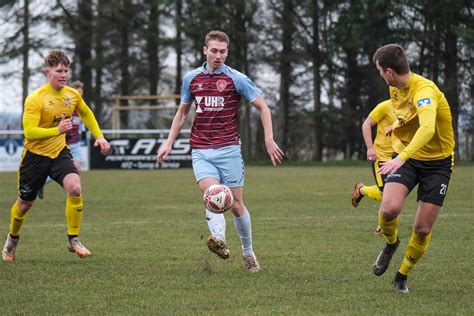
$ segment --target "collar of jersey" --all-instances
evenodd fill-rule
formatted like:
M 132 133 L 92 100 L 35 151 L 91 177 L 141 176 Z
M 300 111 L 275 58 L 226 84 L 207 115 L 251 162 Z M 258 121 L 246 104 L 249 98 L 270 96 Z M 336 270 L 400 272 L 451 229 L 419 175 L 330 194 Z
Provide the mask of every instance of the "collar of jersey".
M 203 70 L 204 73 L 209 74 L 218 74 L 223 73 L 225 68 L 225 64 L 223 64 L 219 67 L 214 70 L 214 72 L 210 73 L 207 71 L 206 65 L 207 67 L 207 62 L 204 62 L 202 66 Z
M 63 88 L 59 91 L 57 91 L 54 89 L 52 87 L 49 83 L 48 81 L 45 85 L 48 91 L 53 94 L 58 95 L 62 95 L 64 90 L 64 88 Z
M 408 92 L 413 81 L 414 75 L 416 75 L 412 72 L 410 72 L 410 75 L 408 80 L 405 86 L 399 89 L 404 93 Z

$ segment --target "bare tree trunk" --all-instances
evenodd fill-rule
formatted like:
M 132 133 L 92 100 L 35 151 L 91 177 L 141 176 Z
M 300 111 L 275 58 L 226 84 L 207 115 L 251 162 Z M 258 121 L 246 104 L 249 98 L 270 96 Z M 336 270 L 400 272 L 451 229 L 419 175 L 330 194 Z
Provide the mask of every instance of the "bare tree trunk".
M 457 35 L 449 28 L 446 33 L 445 42 L 445 91 L 446 97 L 450 106 L 453 122 L 453 126 L 455 138 L 456 147 L 455 148 L 455 157 L 459 158 L 459 144 L 458 129 L 459 107 L 459 103 L 458 80 L 457 71 L 458 67 L 457 62 L 458 58 L 457 41 Z
M 293 5 L 292 0 L 284 0 L 283 3 L 282 30 L 283 30 L 282 39 L 283 48 L 280 57 L 280 71 L 281 75 L 280 90 L 280 125 L 282 145 L 283 151 L 287 151 L 289 142 L 289 118 L 290 96 L 291 70 L 291 58 L 292 48 L 293 18 L 292 20 Z
M 94 111 L 99 124 L 103 125 L 102 108 L 102 101 L 101 96 L 102 86 L 103 64 L 104 57 L 103 56 L 103 49 L 104 27 L 104 22 L 105 24 L 103 13 L 104 0 L 98 0 L 97 5 L 97 16 L 95 20 L 95 28 L 94 33 L 95 37 L 94 41 L 95 45 L 95 60 L 94 64 L 95 74 L 95 83 L 93 99 L 94 101 Z
M 79 57 L 80 71 L 79 77 L 84 85 L 84 101 L 89 102 L 92 98 L 93 93 L 92 88 L 92 67 L 91 62 L 92 58 L 91 49 L 91 44 L 93 40 L 92 12 L 92 0 L 80 0 L 78 3 L 79 15 L 78 20 L 80 24 L 77 34 L 77 45 Z
M 24 109 L 24 102 L 28 94 L 29 84 L 29 51 L 30 47 L 29 38 L 29 0 L 25 0 L 24 4 L 23 13 L 24 24 L 22 29 L 23 37 L 23 44 L 22 51 L 23 61 L 22 84 L 22 113 Z
M 148 71 L 149 93 L 151 95 L 157 94 L 157 91 L 160 73 L 159 64 L 160 63 L 159 56 L 159 42 L 160 38 L 159 31 L 159 15 L 158 4 L 157 0 L 149 0 L 148 3 L 150 11 L 148 23 L 148 28 L 146 31 L 147 55 L 148 57 Z
M 182 15 L 182 0 L 176 0 L 176 17 L 175 21 L 176 33 L 176 40 L 175 44 L 176 54 L 176 68 L 175 89 L 175 94 L 179 96 L 181 92 L 182 72 Z M 179 104 L 180 100 L 176 100 L 176 104 Z
M 319 10 L 317 0 L 312 5 L 312 14 L 313 32 L 312 47 L 313 55 L 312 53 L 313 65 L 313 87 L 314 109 L 313 117 L 314 127 L 314 147 L 313 160 L 318 161 L 322 161 L 322 149 L 323 151 L 322 137 L 321 96 L 321 77 L 320 73 L 321 63 L 321 53 L 319 47 Z
M 125 96 L 129 94 L 129 88 L 130 76 L 128 67 L 129 61 L 129 31 L 128 24 L 124 22 L 126 22 L 126 17 L 129 10 L 130 4 L 130 0 L 122 0 L 122 6 L 120 12 L 121 12 L 119 20 L 120 26 L 120 36 L 121 40 L 120 47 L 120 53 L 119 57 L 120 61 L 120 72 L 121 76 L 120 87 L 120 93 Z M 129 115 L 128 111 L 122 111 L 120 116 L 121 126 L 122 128 L 126 128 L 128 125 Z M 125 100 L 122 105 L 128 105 L 128 102 Z

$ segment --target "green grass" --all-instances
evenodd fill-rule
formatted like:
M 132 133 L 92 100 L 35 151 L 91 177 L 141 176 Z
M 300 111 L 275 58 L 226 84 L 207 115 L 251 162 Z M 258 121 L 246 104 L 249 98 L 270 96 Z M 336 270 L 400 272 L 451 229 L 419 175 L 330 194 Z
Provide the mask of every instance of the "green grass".
M 89 171 L 82 175 L 84 195 L 84 219 L 81 232 L 82 240 L 93 252 L 93 257 L 82 260 L 66 251 L 64 208 L 64 194 L 58 185 L 50 184 L 45 188 L 46 200 L 38 200 L 31 211 L 23 228 L 16 262 L 0 262 L 0 313 L 8 314 L 265 314 L 473 314 L 474 262 L 472 227 L 474 222 L 473 191 L 474 165 L 458 166 L 452 179 L 444 208 L 434 227 L 430 249 L 409 277 L 409 295 L 397 295 L 392 291 L 391 280 L 400 264 L 409 238 L 416 205 L 414 191 L 407 201 L 400 219 L 401 246 L 386 274 L 380 277 L 372 275 L 372 263 L 384 241 L 371 235 L 376 226 L 377 203 L 364 198 L 358 209 L 352 208 L 349 198 L 355 181 L 372 182 L 369 166 L 247 167 L 245 198 L 252 215 L 254 247 L 262 268 L 261 274 L 246 274 L 239 252 L 240 244 L 230 213 L 226 215 L 228 223 L 227 236 L 232 255 L 228 261 L 221 260 L 207 250 L 204 242 L 209 232 L 204 219 L 202 202 L 191 169 L 147 171 Z M 0 228 L 2 236 L 7 231 L 11 204 L 16 197 L 16 173 L 0 173 Z

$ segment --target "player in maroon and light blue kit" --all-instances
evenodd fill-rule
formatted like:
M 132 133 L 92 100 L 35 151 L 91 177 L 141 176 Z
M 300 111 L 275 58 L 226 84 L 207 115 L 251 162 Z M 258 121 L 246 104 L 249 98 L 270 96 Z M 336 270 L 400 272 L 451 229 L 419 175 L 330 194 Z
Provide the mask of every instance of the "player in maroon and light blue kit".
M 201 191 L 205 192 L 210 185 L 222 183 L 228 186 L 232 191 L 234 198 L 234 202 L 231 210 L 234 216 L 234 222 L 242 243 L 242 251 L 245 267 L 249 272 L 257 272 L 261 270 L 254 253 L 252 243 L 252 232 L 250 214 L 243 202 L 244 170 L 244 164 L 241 153 L 240 142 L 240 136 L 237 125 L 241 97 L 243 97 L 259 110 L 264 130 L 266 149 L 274 166 L 281 163 L 284 154 L 273 139 L 271 113 L 259 90 L 248 77 L 224 64 L 228 53 L 229 39 L 226 33 L 219 31 L 211 31 L 206 36 L 203 51 L 207 61 L 200 67 L 186 74 L 183 80 L 181 92 L 181 103 L 173 121 L 167 141 L 159 150 L 157 157 L 157 162 L 162 163 L 171 151 L 173 143 L 186 121 L 193 102 L 196 108 L 196 112 L 191 131 L 190 142 L 192 150 L 193 168 L 197 183 Z M 224 214 L 215 214 L 206 209 L 206 218 L 211 234 L 207 240 L 207 245 L 209 249 L 223 259 L 229 258 L 230 252 L 226 245 L 225 235 L 226 225 Z

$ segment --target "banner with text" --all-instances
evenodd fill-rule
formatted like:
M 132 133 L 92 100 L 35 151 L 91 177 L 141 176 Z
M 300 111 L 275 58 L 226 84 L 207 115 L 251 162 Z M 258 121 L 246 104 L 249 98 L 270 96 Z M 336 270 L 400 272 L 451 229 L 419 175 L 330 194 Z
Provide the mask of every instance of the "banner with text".
M 109 139 L 111 149 L 108 155 L 105 156 L 101 155 L 99 149 L 93 147 L 94 140 L 91 140 L 91 158 L 90 163 L 91 169 L 150 169 L 169 168 L 192 167 L 192 161 L 190 144 L 188 138 L 177 138 L 170 153 L 167 158 L 166 162 L 160 165 L 156 161 L 156 156 L 159 149 L 166 141 L 166 138 L 148 138 L 127 138 Z

